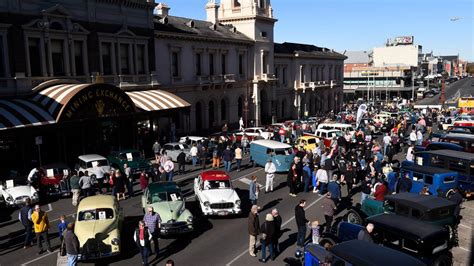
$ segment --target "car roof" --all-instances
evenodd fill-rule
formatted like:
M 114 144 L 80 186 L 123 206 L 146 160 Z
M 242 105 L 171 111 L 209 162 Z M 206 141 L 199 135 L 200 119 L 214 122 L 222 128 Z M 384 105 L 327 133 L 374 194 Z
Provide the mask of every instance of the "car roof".
M 176 182 L 155 182 L 150 184 L 149 184 L 147 188 L 152 193 L 157 193 L 169 191 L 173 191 L 180 190 L 180 188 L 177 184 Z
M 365 241 L 361 240 L 349 240 L 335 245 L 331 248 L 330 252 L 339 257 L 349 262 L 353 265 L 369 265 L 367 266 L 390 265 L 425 265 L 423 262 L 411 256 L 396 250 Z
M 432 175 L 439 173 L 452 173 L 457 174 L 457 172 L 443 168 L 434 167 L 430 166 L 422 166 L 415 164 L 412 164 L 408 165 L 403 165 L 403 169 L 411 170 L 412 171 L 424 173 Z
M 437 150 L 433 151 L 427 151 L 419 152 L 417 153 L 424 154 L 430 154 L 441 155 L 449 157 L 462 159 L 467 160 L 474 160 L 474 154 L 472 153 L 464 152 L 460 151 L 448 150 Z
M 107 159 L 103 156 L 96 154 L 86 154 L 88 155 L 84 155 L 78 156 L 79 159 L 86 162 L 101 160 L 105 160 Z
M 109 195 L 96 195 L 94 196 L 90 196 L 82 199 L 79 204 L 78 209 L 78 211 L 91 209 L 104 208 L 113 208 L 114 205 L 116 201 L 116 197 Z
M 44 165 L 40 168 L 44 169 L 65 169 L 69 168 L 67 164 L 60 162 L 56 162 L 58 163 L 53 163 Z
M 340 127 L 352 127 L 352 125 L 351 124 L 339 123 L 334 122 L 331 122 L 327 123 L 321 123 L 317 126 L 330 126 L 337 127 L 335 126 Z
M 164 144 L 166 145 L 187 145 L 185 143 L 177 142 L 171 142 L 169 143 Z
M 383 227 L 392 231 L 399 232 L 407 235 L 413 238 L 420 239 L 425 239 L 438 234 L 447 233 L 447 229 L 441 226 L 428 223 L 422 221 L 407 217 L 394 214 L 387 214 L 383 213 L 378 215 L 368 217 L 366 222 L 374 224 L 374 228 L 379 228 Z
M 430 195 L 421 195 L 414 193 L 397 193 L 399 194 L 386 195 L 385 198 L 387 200 L 391 200 L 391 201 L 404 203 L 404 205 L 411 206 L 426 212 L 435 209 L 446 207 L 455 207 L 456 203 L 444 198 L 439 197 Z
M 201 173 L 200 175 L 202 179 L 202 180 L 217 181 L 221 181 L 230 180 L 230 176 L 225 172 L 224 171 L 220 171 L 210 170 L 211 171 L 206 171 Z
M 253 140 L 255 141 L 251 142 L 251 145 L 255 144 L 263 146 L 274 149 L 281 149 L 292 148 L 290 145 L 276 141 L 272 140 Z
M 443 138 L 451 139 L 464 140 L 474 140 L 474 135 L 469 133 L 450 133 L 448 132 Z
M 181 140 L 186 140 L 186 138 L 188 138 L 193 141 L 203 140 L 207 138 L 206 137 L 196 136 L 184 136 L 186 137 L 181 137 L 180 140 L 183 139 Z

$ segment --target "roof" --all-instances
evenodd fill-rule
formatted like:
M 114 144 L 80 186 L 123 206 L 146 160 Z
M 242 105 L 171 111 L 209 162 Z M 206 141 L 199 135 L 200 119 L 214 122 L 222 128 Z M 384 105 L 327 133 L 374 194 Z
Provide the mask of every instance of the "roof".
M 425 239 L 436 235 L 445 233 L 448 239 L 448 233 L 447 229 L 441 226 L 431 224 L 411 218 L 406 217 L 394 214 L 378 214 L 380 215 L 371 216 L 367 218 L 367 223 L 373 223 L 375 228 L 382 227 L 385 229 L 388 229 L 392 231 L 396 231 L 409 237 L 416 239 Z
M 206 171 L 201 173 L 200 175 L 203 180 L 215 181 L 219 181 L 230 180 L 230 177 L 226 172 L 222 171 L 216 171 L 212 170 L 210 171 Z
M 102 160 L 107 160 L 106 158 L 100 155 L 96 154 L 86 154 L 88 155 L 84 155 L 78 156 L 79 159 L 86 162 Z
M 421 195 L 414 193 L 397 193 L 399 194 L 387 195 L 386 194 L 385 199 L 388 200 L 404 203 L 404 205 L 412 206 L 413 207 L 424 211 L 428 211 L 439 208 L 446 207 L 455 207 L 457 204 L 447 199 L 442 198 L 430 195 Z
M 294 43 L 285 42 L 283 43 L 274 43 L 274 54 L 290 54 L 294 55 L 297 54 L 300 56 L 308 56 L 331 57 L 335 59 L 339 59 L 343 60 L 347 58 L 346 56 L 335 51 L 324 47 L 320 47 L 313 45 L 308 44 Z
M 308 139 L 317 139 L 317 137 L 313 136 L 303 135 L 305 136 L 301 136 L 297 139 L 307 140 Z
M 359 240 L 349 240 L 336 245 L 331 248 L 331 253 L 349 262 L 353 265 L 363 265 L 372 266 L 384 265 L 388 266 L 409 265 L 425 265 L 423 262 L 411 256 L 396 250 L 365 241 Z
M 116 197 L 109 195 L 97 195 L 93 196 L 90 196 L 82 199 L 79 204 L 78 209 L 78 211 L 83 210 L 91 209 L 104 208 L 113 208 L 114 205 L 116 201 Z
M 272 140 L 256 140 L 252 142 L 251 141 L 251 145 L 255 144 L 263 146 L 270 148 L 277 149 L 282 149 L 291 148 L 293 147 L 287 144 Z
M 442 168 L 435 167 L 429 166 L 422 166 L 415 164 L 412 164 L 408 165 L 403 165 L 404 170 L 405 169 L 412 170 L 412 171 L 424 173 L 432 175 L 439 173 L 452 173 L 457 174 L 457 172 L 450 170 Z
M 370 52 L 366 51 L 346 51 L 344 55 L 348 57 L 347 58 L 344 63 L 354 64 L 358 63 L 363 64 L 368 64 L 370 60 L 369 61 L 369 56 Z
M 176 182 L 155 182 L 150 184 L 149 184 L 147 188 L 152 193 L 157 193 L 169 191 L 175 191 L 180 190 L 180 188 L 177 184 Z
M 474 154 L 472 153 L 458 151 L 450 150 L 436 150 L 434 151 L 426 151 L 416 153 L 418 154 L 428 154 L 441 155 L 454 158 L 456 159 L 460 159 L 473 161 L 474 159 Z

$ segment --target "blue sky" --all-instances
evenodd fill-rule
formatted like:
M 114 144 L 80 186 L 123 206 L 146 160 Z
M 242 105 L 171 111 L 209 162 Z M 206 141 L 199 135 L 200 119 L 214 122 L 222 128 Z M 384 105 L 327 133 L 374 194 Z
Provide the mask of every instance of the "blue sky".
M 423 52 L 433 52 L 438 55 L 452 55 L 459 54 L 464 59 L 474 61 L 474 1 L 470 0 L 272 0 L 271 3 L 274 10 L 274 15 L 278 20 L 275 27 L 275 41 L 280 42 L 296 42 L 313 44 L 330 48 L 340 51 L 349 50 L 368 50 L 384 44 L 387 38 L 409 35 L 415 36 L 415 43 L 423 45 Z M 170 6 L 170 15 L 201 19 L 205 19 L 205 5 L 208 0 L 165 0 L 164 2 Z M 449 20 L 453 17 L 459 17 L 464 18 L 454 22 Z

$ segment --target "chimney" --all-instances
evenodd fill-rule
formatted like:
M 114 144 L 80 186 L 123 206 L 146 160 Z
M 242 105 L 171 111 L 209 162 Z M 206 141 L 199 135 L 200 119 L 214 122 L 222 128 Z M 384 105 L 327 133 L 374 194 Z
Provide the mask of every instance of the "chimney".
M 216 2 L 216 0 L 208 0 L 208 2 L 206 5 L 206 7 L 207 21 L 212 23 L 214 24 L 218 24 L 218 10 L 219 6 Z
M 168 5 L 160 2 L 155 8 L 155 14 L 161 16 L 167 16 L 169 15 L 169 11 L 170 9 Z

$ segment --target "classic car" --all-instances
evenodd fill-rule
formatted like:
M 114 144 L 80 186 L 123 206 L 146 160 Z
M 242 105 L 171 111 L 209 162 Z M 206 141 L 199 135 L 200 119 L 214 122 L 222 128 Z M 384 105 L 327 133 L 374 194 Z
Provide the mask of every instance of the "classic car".
M 189 144 L 187 145 L 197 144 L 199 142 L 203 142 L 208 139 L 206 137 L 194 136 L 188 136 L 184 137 L 181 137 L 179 140 L 180 143 Z
M 295 143 L 295 148 L 304 147 L 302 148 L 306 151 L 308 150 L 313 151 L 316 147 L 317 143 L 319 143 L 319 139 L 315 137 L 309 136 L 302 136 L 298 138 Z
M 104 157 L 100 155 L 94 154 L 88 154 L 86 155 L 82 155 L 78 157 L 78 163 L 75 167 L 77 171 L 81 171 L 83 172 L 88 171 L 90 175 L 91 174 L 94 173 L 94 167 L 98 165 L 99 164 L 102 169 L 106 172 L 108 173 L 110 170 L 110 166 L 108 160 Z
M 246 135 L 249 141 L 251 141 L 258 138 L 263 139 L 271 139 L 273 135 L 273 133 L 266 130 L 265 128 L 261 127 L 248 127 L 250 128 L 246 128 L 242 131 L 236 132 L 232 134 L 230 132 L 229 135 L 230 139 L 232 142 L 235 134 L 236 140 L 236 142 L 240 142 L 244 134 Z
M 39 202 L 39 195 L 37 191 L 33 186 L 29 185 L 15 185 L 13 180 L 6 180 L 4 185 L 0 185 L 0 196 L 3 200 L 6 207 L 20 207 L 24 205 L 27 198 L 31 198 L 31 203 L 35 203 Z
M 74 232 L 78 238 L 80 250 L 79 255 L 79 260 L 89 260 L 119 255 L 121 251 L 121 229 L 124 217 L 121 209 L 117 200 L 114 196 L 104 195 L 88 196 L 80 201 L 77 211 Z
M 170 157 L 173 162 L 176 162 L 178 156 L 181 152 L 182 149 L 185 154 L 186 154 L 186 161 L 187 163 L 191 162 L 192 158 L 190 152 L 190 147 L 186 144 L 178 142 L 173 142 L 175 143 L 168 143 L 164 145 L 162 149 L 165 154 Z
M 162 222 L 161 221 L 160 234 L 163 235 L 176 234 L 189 232 L 193 230 L 193 215 L 185 206 L 185 202 L 182 196 L 181 189 L 175 182 L 158 182 L 149 184 L 147 188 L 143 193 L 141 200 L 143 211 L 145 212 L 147 207 L 150 206 L 160 215 Z
M 111 152 L 108 157 L 108 161 L 110 162 L 110 165 L 116 169 L 120 169 L 123 174 L 124 170 L 124 164 L 126 164 L 130 167 L 132 175 L 138 175 L 141 171 L 145 171 L 146 173 L 150 173 L 153 171 L 153 167 L 151 163 L 145 159 L 139 150 L 133 149 L 125 149 L 127 150 L 115 151 Z
M 198 177 L 194 179 L 194 190 L 196 198 L 199 202 L 202 211 L 204 215 L 220 215 L 241 214 L 241 201 L 238 195 L 233 188 L 229 175 L 223 171 L 206 171 L 201 173 Z
M 40 178 L 39 185 L 39 192 L 42 196 L 51 196 L 56 197 L 67 196 L 71 195 L 71 191 L 69 183 L 70 168 L 66 164 L 62 163 L 58 163 L 54 164 L 45 165 L 39 169 L 39 174 Z
M 254 140 L 250 145 L 250 161 L 252 165 L 260 165 L 264 168 L 269 158 L 275 165 L 277 172 L 287 172 L 295 156 L 292 148 L 289 144 L 283 143 L 277 141 L 269 140 Z
M 304 133 L 305 136 L 314 136 L 318 138 L 323 142 L 326 147 L 329 147 L 333 139 L 338 137 L 343 136 L 343 132 L 339 130 L 335 129 L 318 129 L 313 133 Z

